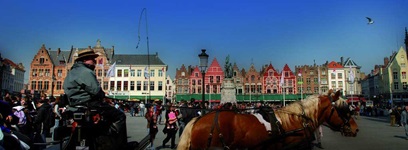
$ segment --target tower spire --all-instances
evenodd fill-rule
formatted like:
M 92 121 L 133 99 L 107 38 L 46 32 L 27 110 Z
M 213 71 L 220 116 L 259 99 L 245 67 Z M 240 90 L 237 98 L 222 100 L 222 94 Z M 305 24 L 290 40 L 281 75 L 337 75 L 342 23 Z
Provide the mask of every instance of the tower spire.
M 407 27 L 405 27 L 405 47 L 406 45 L 405 49 L 407 50 L 408 46 L 408 36 Z

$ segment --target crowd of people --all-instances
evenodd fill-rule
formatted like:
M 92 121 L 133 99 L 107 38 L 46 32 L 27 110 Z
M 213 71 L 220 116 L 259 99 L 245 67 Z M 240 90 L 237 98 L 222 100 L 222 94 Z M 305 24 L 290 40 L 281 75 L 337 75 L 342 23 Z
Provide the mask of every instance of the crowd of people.
M 59 100 L 52 97 L 48 97 L 45 93 L 40 93 L 36 95 L 28 95 L 19 94 L 11 95 L 10 93 L 6 92 L 0 101 L 0 124 L 2 131 L 3 136 L 3 140 L 0 145 L 0 147 L 7 149 L 42 149 L 46 148 L 46 144 L 33 144 L 36 143 L 46 143 L 46 137 L 52 138 L 52 134 L 54 126 L 59 126 L 61 117 L 58 108 Z M 16 146 L 16 142 L 18 143 Z

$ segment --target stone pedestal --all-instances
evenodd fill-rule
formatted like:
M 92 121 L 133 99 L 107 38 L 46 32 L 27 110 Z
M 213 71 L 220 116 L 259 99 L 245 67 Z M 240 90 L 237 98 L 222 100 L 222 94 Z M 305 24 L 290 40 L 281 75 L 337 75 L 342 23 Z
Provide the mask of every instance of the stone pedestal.
M 224 78 L 222 85 L 221 94 L 221 100 L 220 102 L 221 104 L 230 102 L 231 103 L 236 103 L 236 90 L 234 82 L 235 81 L 231 78 Z

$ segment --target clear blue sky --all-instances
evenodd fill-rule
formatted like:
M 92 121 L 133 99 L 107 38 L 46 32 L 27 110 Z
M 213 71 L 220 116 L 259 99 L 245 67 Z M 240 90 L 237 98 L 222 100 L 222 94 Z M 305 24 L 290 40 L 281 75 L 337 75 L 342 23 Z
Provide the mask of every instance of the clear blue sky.
M 2 56 L 10 59 L 17 63 L 22 62 L 26 68 L 26 82 L 28 81 L 29 67 L 34 56 L 43 43 L 47 48 L 69 50 L 71 46 L 78 47 L 94 46 L 97 39 L 101 40 L 103 46 L 108 47 L 115 46 L 116 53 L 125 54 L 147 54 L 145 17 L 141 23 L 141 41 L 137 50 L 139 18 L 143 8 L 147 8 L 147 19 L 150 53 L 158 52 L 160 57 L 169 67 L 169 73 L 174 79 L 175 70 L 183 64 L 188 65 L 198 65 L 198 56 L 200 49 L 205 48 L 210 56 L 210 62 L 216 57 L 222 66 L 228 54 L 232 63 L 236 62 L 239 67 L 248 70 L 252 62 L 259 69 L 262 65 L 271 63 L 276 69 L 281 70 L 286 63 L 293 70 L 296 65 L 312 65 L 314 60 L 320 65 L 328 61 L 339 61 L 341 57 L 353 59 L 358 65 L 362 66 L 362 71 L 366 73 L 370 72 L 376 64 L 383 64 L 383 58 L 389 56 L 403 45 L 404 35 L 404 29 L 408 24 L 408 0 L 342 0 L 313 0 L 305 1 L 283 0 L 265 0 L 253 2 L 246 0 L 207 0 L 203 1 L 189 0 L 123 0 L 117 1 L 95 0 L 41 1 L 43 0 L 29 1 L 1 0 L 0 5 L 0 51 Z M 373 18 L 375 23 L 367 26 L 367 16 Z

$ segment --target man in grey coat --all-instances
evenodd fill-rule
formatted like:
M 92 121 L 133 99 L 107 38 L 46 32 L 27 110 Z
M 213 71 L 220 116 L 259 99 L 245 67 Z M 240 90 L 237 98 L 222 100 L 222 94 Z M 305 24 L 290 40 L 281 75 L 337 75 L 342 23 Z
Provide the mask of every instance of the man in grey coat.
M 113 122 L 110 126 L 109 131 L 107 132 L 112 139 L 113 143 L 120 149 L 127 145 L 126 117 L 124 113 L 110 105 L 102 99 L 105 97 L 105 93 L 100 86 L 99 82 L 98 82 L 94 71 L 96 62 L 95 57 L 96 59 L 99 55 L 94 52 L 91 48 L 89 48 L 78 52 L 78 57 L 75 62 L 65 79 L 63 87 L 68 99 L 71 106 L 80 105 L 84 105 L 89 108 L 93 108 L 97 110 L 102 116 L 110 122 Z

